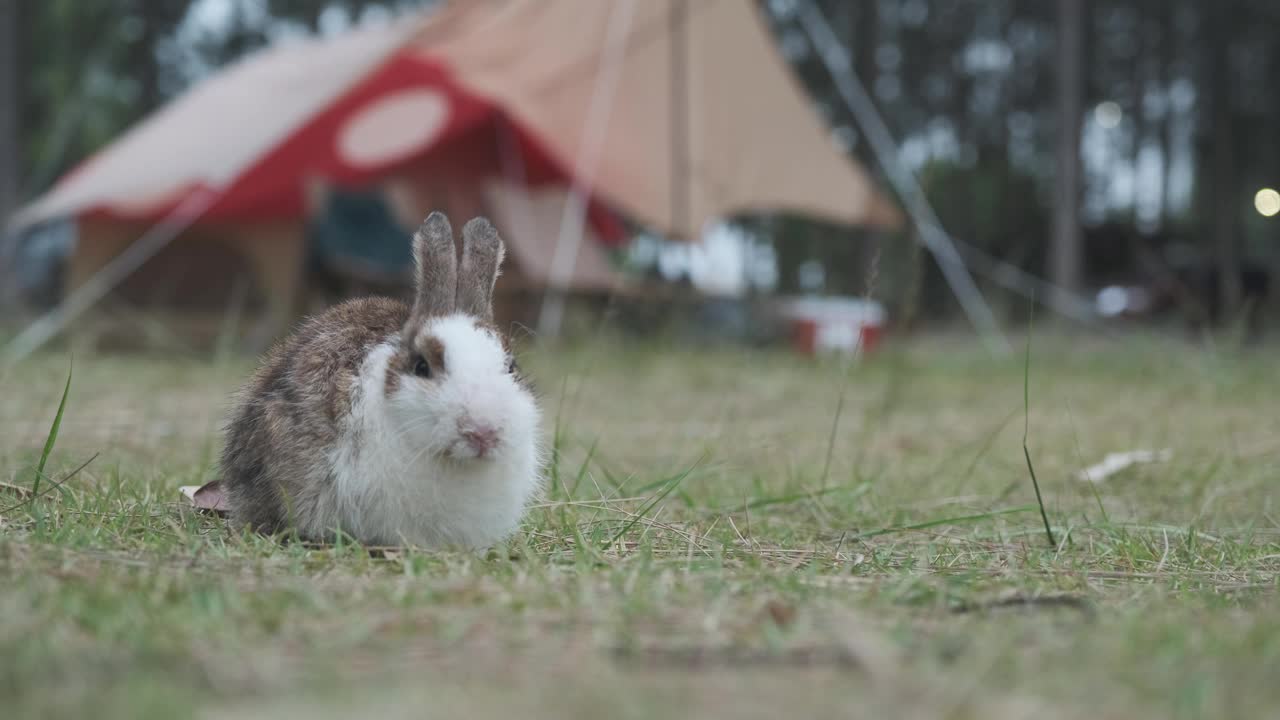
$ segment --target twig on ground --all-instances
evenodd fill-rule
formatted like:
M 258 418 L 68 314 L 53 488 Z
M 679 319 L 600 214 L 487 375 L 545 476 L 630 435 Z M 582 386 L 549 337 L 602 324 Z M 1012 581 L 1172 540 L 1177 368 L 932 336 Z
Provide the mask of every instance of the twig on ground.
M 959 604 L 951 608 L 953 614 L 970 614 L 1002 609 L 1021 608 L 1038 609 L 1067 608 L 1077 610 L 1087 617 L 1092 618 L 1096 612 L 1093 606 L 1086 598 L 1074 595 L 1017 595 L 993 600 Z
M 69 473 L 60 480 L 56 481 L 50 480 L 50 486 L 46 488 L 37 494 L 33 494 L 20 502 L 0 510 L 0 515 L 5 514 L 26 506 L 60 488 L 68 481 L 84 469 L 98 457 L 98 453 L 94 453 L 90 458 Z M 46 477 L 41 472 L 40 477 Z

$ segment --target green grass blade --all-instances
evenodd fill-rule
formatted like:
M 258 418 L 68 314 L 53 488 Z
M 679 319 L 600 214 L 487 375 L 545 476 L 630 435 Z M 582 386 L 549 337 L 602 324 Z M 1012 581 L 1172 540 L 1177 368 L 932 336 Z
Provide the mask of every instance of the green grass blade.
M 808 500 L 817 499 L 825 496 L 846 493 L 851 493 L 852 499 L 862 496 L 871 489 L 871 483 L 863 482 L 853 485 L 844 485 L 823 488 L 815 491 L 798 492 L 791 494 L 758 498 L 752 500 L 743 505 L 724 506 L 711 510 L 707 514 L 716 514 L 739 511 L 745 508 L 751 510 Z
M 1049 544 L 1054 547 L 1057 545 L 1048 519 L 1028 445 L 1029 429 L 1029 372 L 1034 315 L 1034 300 L 1030 310 L 1024 362 L 1024 432 L 1022 445 L 1025 460 L 1033 486 L 1037 503 Z
M 642 506 L 624 527 L 609 540 L 605 547 L 612 546 L 632 529 L 654 507 L 672 492 L 699 467 L 703 460 L 701 458 L 687 469 L 666 481 L 665 486 L 661 491 Z
M 820 487 L 825 488 L 828 479 L 838 433 L 839 424 L 843 410 L 850 370 L 846 364 L 841 380 L 838 396 L 837 404 L 831 425 L 820 482 Z
M 62 396 L 54 419 L 49 430 L 35 473 L 32 491 L 32 497 L 39 495 L 40 485 L 48 460 L 51 455 L 59 433 L 64 414 L 72 380 L 73 368 L 73 361 L 69 363 L 68 372 Z

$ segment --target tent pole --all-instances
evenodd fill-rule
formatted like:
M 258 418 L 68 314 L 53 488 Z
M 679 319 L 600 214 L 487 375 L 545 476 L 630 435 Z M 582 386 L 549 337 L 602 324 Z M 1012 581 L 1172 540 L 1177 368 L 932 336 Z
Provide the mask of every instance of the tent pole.
M 626 53 L 636 0 L 625 0 L 615 4 L 610 14 L 608 30 L 603 42 L 609 55 L 601 60 L 588 110 L 581 142 L 576 156 L 571 189 L 562 214 L 560 232 L 552 259 L 549 276 L 549 286 L 541 306 L 538 324 L 539 334 L 545 337 L 559 336 L 570 285 L 583 238 L 589 199 L 594 189 L 594 180 L 605 139 Z
M 186 198 L 124 251 L 68 296 L 60 305 L 36 320 L 2 349 L 3 364 L 10 367 L 29 356 L 58 334 L 73 320 L 101 299 L 145 262 L 154 256 L 208 211 L 220 196 L 219 192 L 201 189 Z
M 510 120 L 503 114 L 496 124 L 496 142 L 503 174 L 513 191 L 518 192 L 519 196 L 517 213 L 520 215 L 519 228 L 532 228 L 534 224 L 532 207 L 531 192 L 521 145 Z M 510 231 L 529 232 L 511 227 Z
M 1009 354 L 1011 347 L 999 327 L 993 313 L 978 289 L 955 245 L 943 229 L 916 178 L 899 158 L 896 144 L 865 89 L 852 71 L 848 53 L 839 43 L 816 1 L 800 3 L 798 10 L 799 20 L 817 49 L 820 57 L 834 81 L 837 89 L 871 144 L 879 162 L 896 189 L 918 229 L 921 240 L 938 262 L 943 274 L 970 321 L 979 332 L 990 353 L 997 355 Z
M 669 60 L 670 72 L 670 132 L 671 138 L 670 181 L 671 225 L 676 235 L 686 232 L 689 221 L 690 202 L 688 176 L 690 150 L 689 137 L 688 66 L 687 0 L 670 0 L 670 56 Z

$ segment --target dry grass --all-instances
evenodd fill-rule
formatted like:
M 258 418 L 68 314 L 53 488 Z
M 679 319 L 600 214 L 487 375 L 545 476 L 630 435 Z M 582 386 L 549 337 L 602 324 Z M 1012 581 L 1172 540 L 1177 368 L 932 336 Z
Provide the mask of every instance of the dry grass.
M 224 400 L 249 367 L 139 358 L 79 358 L 67 413 L 47 474 L 58 479 L 97 452 L 95 461 L 56 491 L 0 516 L 0 699 L 20 713 L 172 717 L 176 710 L 248 717 L 448 714 L 468 716 L 777 716 L 780 712 L 875 717 L 1260 717 L 1280 704 L 1273 668 L 1280 667 L 1280 523 L 1275 503 L 1280 442 L 1268 356 L 1215 356 L 1151 340 L 1106 347 L 1067 338 L 1037 338 L 1032 351 L 1028 442 L 1057 544 L 1047 544 L 1022 452 L 1022 358 L 991 362 L 969 343 L 938 338 L 892 349 L 852 370 L 837 423 L 842 367 L 753 351 L 693 352 L 597 341 L 591 347 L 529 354 L 558 441 L 550 491 L 511 546 L 482 555 L 299 546 L 236 536 L 177 502 L 176 487 L 210 478 Z M 65 379 L 65 358 L 49 354 L 3 376 L 1 482 L 27 489 Z M 1130 469 L 1094 489 L 1072 475 L 1110 451 L 1172 447 L 1172 461 Z M 0 508 L 27 498 L 0 484 Z

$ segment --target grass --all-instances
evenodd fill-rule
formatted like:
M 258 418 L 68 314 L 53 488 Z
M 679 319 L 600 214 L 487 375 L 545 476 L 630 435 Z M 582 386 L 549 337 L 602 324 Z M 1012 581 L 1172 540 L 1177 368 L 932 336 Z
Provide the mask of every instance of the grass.
M 597 717 L 830 715 L 963 718 L 1066 717 L 1173 718 L 1266 716 L 1280 706 L 1278 465 L 1280 444 L 1272 355 L 1222 356 L 1150 339 L 1112 345 L 1038 334 L 1030 357 L 992 362 L 970 342 L 938 337 L 884 350 L 853 369 L 842 393 L 843 368 L 778 354 L 597 344 L 531 355 L 523 361 L 540 383 L 557 446 L 547 494 L 509 545 L 483 554 L 307 547 L 230 534 L 219 520 L 190 511 L 176 489 L 211 478 L 225 400 L 251 366 L 80 355 L 53 451 L 36 474 L 68 376 L 66 357 L 50 354 L 1 375 L 0 518 L 0 702 L 7 716 L 175 717 L 521 716 Z M 1172 462 L 1132 468 L 1095 487 L 1074 479 L 1075 471 L 1114 450 L 1173 448 Z M 1045 509 L 1042 519 L 1028 471 L 1032 455 Z M 1012 421 L 1026 410 L 1030 443 Z

